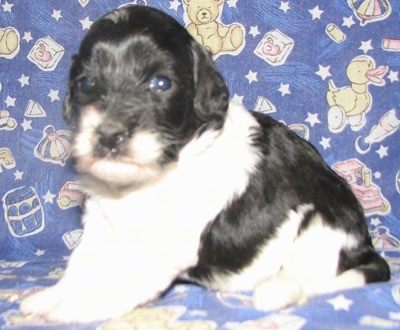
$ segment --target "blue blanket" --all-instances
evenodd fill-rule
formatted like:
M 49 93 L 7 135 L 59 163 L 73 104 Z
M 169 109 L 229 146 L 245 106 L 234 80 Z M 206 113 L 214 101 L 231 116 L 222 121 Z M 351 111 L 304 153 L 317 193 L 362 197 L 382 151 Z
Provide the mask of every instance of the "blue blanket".
M 116 320 L 88 325 L 47 324 L 40 318 L 22 316 L 18 310 L 20 299 L 40 288 L 54 284 L 62 275 L 68 256 L 78 243 L 82 233 L 80 218 L 83 197 L 70 158 L 71 129 L 62 121 L 61 110 L 71 58 L 92 22 L 110 10 L 128 3 L 122 0 L 81 0 L 59 1 L 0 0 L 0 308 L 0 328 L 5 329 L 204 329 L 362 329 L 400 328 L 400 164 L 399 160 L 400 134 L 400 2 L 396 0 L 334 0 L 330 1 L 226 0 L 145 0 L 132 2 L 158 8 L 173 16 L 191 31 L 197 32 L 199 42 L 211 51 L 229 86 L 231 99 L 255 111 L 264 112 L 281 121 L 315 145 L 330 166 L 348 181 L 364 210 L 374 245 L 391 265 L 392 281 L 316 297 L 303 305 L 272 313 L 258 312 L 251 307 L 251 292 L 231 293 L 213 292 L 194 285 L 175 284 L 160 299 Z M 215 29 L 206 34 L 188 13 L 188 6 L 204 5 L 209 3 L 216 12 Z

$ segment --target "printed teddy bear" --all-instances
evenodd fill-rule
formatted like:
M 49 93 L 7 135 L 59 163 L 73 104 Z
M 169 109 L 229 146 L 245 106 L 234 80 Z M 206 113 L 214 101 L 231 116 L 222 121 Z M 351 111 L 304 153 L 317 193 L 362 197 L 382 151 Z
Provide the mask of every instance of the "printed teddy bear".
M 214 55 L 223 52 L 232 52 L 238 50 L 244 40 L 244 33 L 241 25 L 235 23 L 228 26 L 222 24 L 216 21 L 220 15 L 220 8 L 224 1 L 225 0 L 183 0 L 186 6 L 186 11 L 191 23 L 186 27 L 188 31 L 194 38 Z

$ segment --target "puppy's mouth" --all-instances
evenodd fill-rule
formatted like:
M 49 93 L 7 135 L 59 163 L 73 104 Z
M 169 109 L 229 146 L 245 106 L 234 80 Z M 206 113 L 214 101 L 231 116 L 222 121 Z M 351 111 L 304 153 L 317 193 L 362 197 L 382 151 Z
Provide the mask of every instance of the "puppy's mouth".
M 79 129 L 76 131 L 72 148 L 72 153 L 75 159 L 76 169 L 81 173 L 90 175 L 100 180 L 111 184 L 122 185 L 128 185 L 134 183 L 141 183 L 154 177 L 160 170 L 160 158 L 162 154 L 162 147 L 157 133 L 147 130 L 143 130 L 133 131 L 127 128 L 121 123 L 104 123 L 105 118 L 92 111 L 89 116 L 83 118 Z
M 75 140 L 72 152 L 76 162 L 76 167 L 79 172 L 93 176 L 100 180 L 114 184 L 121 185 L 128 185 L 132 183 L 141 183 L 152 178 L 159 172 L 160 168 L 159 160 L 161 153 L 161 149 L 154 134 L 147 132 L 137 133 L 130 137 L 116 137 L 117 142 L 112 145 L 105 144 L 99 139 L 93 139 L 84 141 L 85 133 L 78 133 Z

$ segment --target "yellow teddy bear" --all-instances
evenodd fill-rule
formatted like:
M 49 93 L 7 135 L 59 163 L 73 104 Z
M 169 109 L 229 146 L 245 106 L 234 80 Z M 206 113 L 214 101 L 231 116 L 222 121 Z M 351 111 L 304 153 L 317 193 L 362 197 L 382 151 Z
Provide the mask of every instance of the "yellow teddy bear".
M 186 28 L 193 37 L 214 55 L 215 55 L 221 52 L 233 52 L 239 49 L 244 40 L 244 32 L 241 25 L 235 23 L 228 26 L 222 24 L 216 21 L 220 15 L 220 8 L 224 1 L 225 0 L 184 0 L 186 7 L 186 12 L 191 23 Z

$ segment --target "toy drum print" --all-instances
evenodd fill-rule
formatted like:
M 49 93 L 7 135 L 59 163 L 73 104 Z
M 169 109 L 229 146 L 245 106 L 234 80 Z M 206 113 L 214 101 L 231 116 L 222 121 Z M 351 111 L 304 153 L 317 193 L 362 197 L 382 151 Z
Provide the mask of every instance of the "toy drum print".
M 3 204 L 5 212 L 5 219 L 8 225 L 11 234 L 16 237 L 21 237 L 33 235 L 43 230 L 44 226 L 44 216 L 43 211 L 38 194 L 33 187 L 24 186 L 8 192 L 3 199 Z

